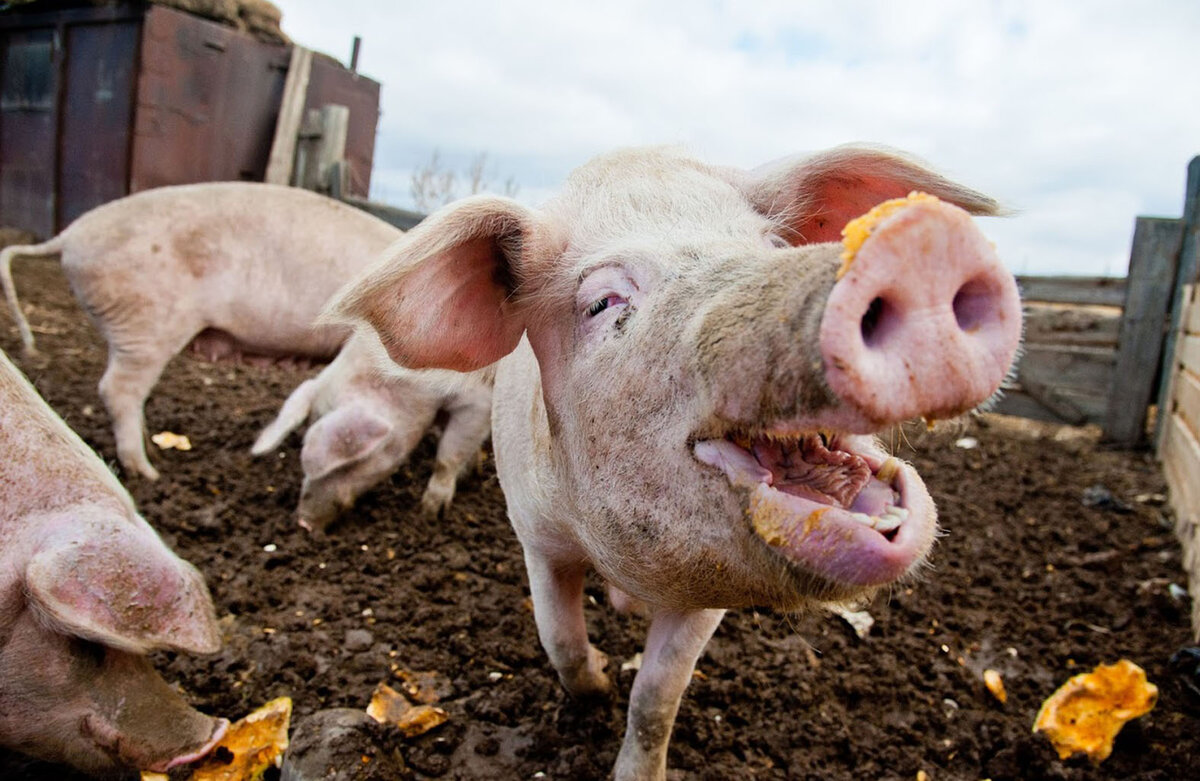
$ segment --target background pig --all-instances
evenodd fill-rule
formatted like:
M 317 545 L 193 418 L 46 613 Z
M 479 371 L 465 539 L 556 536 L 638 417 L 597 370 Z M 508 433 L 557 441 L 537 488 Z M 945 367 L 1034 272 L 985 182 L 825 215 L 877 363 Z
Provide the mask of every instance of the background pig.
M 11 277 L 11 260 L 18 256 L 59 254 L 72 290 L 109 345 L 109 362 L 98 389 L 113 421 L 118 458 L 126 470 L 154 479 L 159 475 L 146 456 L 143 404 L 170 359 L 187 345 L 209 360 L 230 359 L 331 358 L 349 333 L 343 328 L 313 325 L 312 320 L 332 293 L 402 232 L 353 207 L 304 190 L 256 183 L 222 182 L 157 188 L 111 202 L 82 215 L 57 237 L 41 245 L 9 247 L 0 252 L 0 278 L 27 352 L 35 348 L 32 334 L 19 307 Z
M 469 373 L 432 370 L 409 370 L 390 362 L 375 332 L 365 328 L 349 339 L 335 360 L 316 377 L 301 384 L 286 401 L 276 419 L 264 429 L 251 451 L 259 456 L 275 449 L 287 434 L 310 417 L 314 422 L 305 434 L 301 459 L 305 475 L 298 510 L 299 524 L 311 530 L 322 530 L 344 509 L 348 509 L 361 494 L 388 477 L 407 459 L 441 410 L 446 415 L 433 473 L 420 502 L 424 511 L 433 515 L 450 507 L 458 477 L 474 464 L 490 431 L 493 370 L 489 368 Z
M 135 510 L 132 499 L 103 464 L 40 397 L 0 351 L 0 743 L 41 758 L 67 763 L 94 774 L 133 768 L 162 770 L 201 757 L 222 737 L 227 723 L 192 710 L 158 675 L 143 656 L 152 649 L 171 648 L 196 652 L 215 652 L 221 644 L 209 595 L 199 572 L 171 552 Z
M 608 690 L 604 656 L 588 642 L 581 597 L 587 567 L 649 608 L 651 620 L 642 663 L 631 690 L 627 729 L 615 768 L 617 779 L 664 778 L 669 734 L 692 668 L 726 608 L 757 604 L 792 610 L 822 600 L 852 600 L 908 575 L 921 565 L 936 533 L 935 507 L 914 468 L 889 456 L 870 434 L 906 418 L 953 416 L 988 399 L 1007 372 L 1020 338 L 1020 308 L 1015 283 L 965 212 L 993 213 L 995 203 L 893 153 L 863 148 L 840 148 L 749 172 L 708 166 L 666 149 L 631 151 L 604 156 L 571 174 L 564 193 L 537 211 L 505 199 L 481 197 L 452 205 L 413 230 L 335 302 L 336 311 L 374 325 L 393 359 L 406 366 L 473 370 L 498 360 L 493 410 L 493 445 L 511 520 L 524 548 L 539 636 L 566 689 L 577 696 Z M 902 207 L 878 223 L 855 256 L 843 261 L 840 231 L 851 218 L 913 189 L 939 196 Z

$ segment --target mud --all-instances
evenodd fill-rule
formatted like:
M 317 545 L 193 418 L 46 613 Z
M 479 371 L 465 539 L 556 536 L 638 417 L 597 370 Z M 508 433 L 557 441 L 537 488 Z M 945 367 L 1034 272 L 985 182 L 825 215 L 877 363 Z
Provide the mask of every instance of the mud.
M 1200 750 L 1200 699 L 1167 660 L 1191 640 L 1180 560 L 1163 502 L 1164 481 L 1149 455 L 1107 451 L 1084 431 L 1047 432 L 993 418 L 990 425 L 928 433 L 909 429 L 896 450 L 919 467 L 938 503 L 945 532 L 921 578 L 868 604 L 875 623 L 864 640 L 840 617 L 745 610 L 730 612 L 703 656 L 679 714 L 669 757 L 672 779 L 913 779 L 923 770 L 929 779 L 1134 779 L 1164 781 L 1193 777 Z M 588 622 L 620 685 L 613 700 L 581 704 L 566 697 L 538 644 L 520 550 L 509 526 L 491 461 L 461 484 L 451 513 L 441 521 L 423 519 L 416 506 L 432 467 L 433 439 L 426 439 L 409 465 L 372 493 L 323 540 L 298 530 L 292 517 L 300 482 L 298 432 L 278 452 L 258 461 L 248 454 L 252 441 L 295 385 L 316 372 L 208 363 L 181 354 L 169 365 L 147 406 L 148 431 L 186 434 L 192 451 L 152 451 L 161 481 L 126 480 L 143 513 L 173 547 L 205 572 L 225 631 L 225 647 L 210 659 L 163 653 L 153 658 L 158 668 L 202 711 L 235 719 L 277 695 L 293 697 L 296 721 L 329 707 L 364 709 L 376 684 L 406 671 L 436 671 L 447 679 L 439 705 L 451 714 L 445 726 L 399 744 L 409 777 L 417 779 L 604 779 L 616 756 L 633 671 L 621 669 L 640 649 L 644 621 L 609 610 L 601 582 L 589 582 Z M 0 315 L 0 341 L 56 410 L 112 465 L 116 458 L 109 423 L 95 389 L 105 362 L 104 346 L 75 304 L 54 261 L 17 261 L 14 273 L 42 354 L 25 361 L 11 319 Z M 1030 728 L 1040 703 L 1071 675 L 1121 657 L 1139 663 L 1161 690 L 1156 709 L 1121 732 L 1112 756 L 1097 768 L 1078 757 L 1064 761 Z M 0 779 L 75 779 L 71 771 L 0 751 Z M 1002 673 L 1009 700 L 1002 705 L 985 689 L 981 673 L 990 667 Z M 972 450 L 954 445 L 965 434 L 979 440 Z

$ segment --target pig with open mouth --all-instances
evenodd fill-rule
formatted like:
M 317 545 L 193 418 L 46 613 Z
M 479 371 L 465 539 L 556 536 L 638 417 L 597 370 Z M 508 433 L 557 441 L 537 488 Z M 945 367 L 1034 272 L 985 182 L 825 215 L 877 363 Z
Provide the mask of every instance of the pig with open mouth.
M 334 313 L 375 327 L 394 361 L 410 367 L 471 371 L 498 361 L 493 404 L 493 443 L 510 519 L 523 545 L 540 639 L 568 692 L 580 696 L 608 691 L 605 656 L 589 643 L 582 605 L 585 572 L 593 567 L 621 594 L 643 602 L 651 619 L 642 665 L 631 691 L 626 735 L 615 766 L 616 779 L 663 779 L 670 731 L 697 658 L 727 609 L 762 604 L 786 610 L 863 596 L 917 571 L 928 554 L 937 528 L 934 504 L 916 470 L 884 451 L 873 434 L 912 417 L 953 417 L 989 399 L 1006 376 L 1020 340 L 1021 314 L 1016 285 L 969 215 L 996 213 L 996 203 L 895 152 L 863 147 L 843 147 L 749 171 L 706 165 L 670 148 L 630 150 L 603 156 L 572 173 L 562 194 L 536 211 L 508 199 L 480 196 L 451 205 L 423 223 L 334 299 Z M 868 214 L 842 242 L 843 227 Z

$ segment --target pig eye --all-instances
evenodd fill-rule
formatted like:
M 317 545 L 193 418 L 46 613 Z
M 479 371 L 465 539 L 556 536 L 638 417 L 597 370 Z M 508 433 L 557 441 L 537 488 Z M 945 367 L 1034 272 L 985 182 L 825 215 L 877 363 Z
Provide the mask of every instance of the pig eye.
M 780 235 L 772 233 L 765 236 L 764 240 L 768 246 L 777 249 L 787 249 L 791 247 L 790 243 Z
M 585 312 L 588 317 L 594 317 L 610 307 L 626 303 L 625 299 L 613 293 L 595 301 L 586 308 Z

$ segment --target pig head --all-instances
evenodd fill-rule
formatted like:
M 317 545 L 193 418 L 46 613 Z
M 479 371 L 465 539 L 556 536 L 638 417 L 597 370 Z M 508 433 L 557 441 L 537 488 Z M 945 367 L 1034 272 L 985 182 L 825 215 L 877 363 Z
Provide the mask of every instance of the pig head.
M 0 578 L 0 743 L 43 759 L 68 763 L 88 773 L 102 774 L 135 768 L 163 770 L 202 756 L 221 738 L 227 723 L 194 711 L 159 677 L 144 655 L 153 650 L 167 648 L 204 653 L 216 651 L 220 643 L 209 594 L 198 571 L 174 555 L 136 512 L 130 497 L 86 445 L 56 416 L 12 364 L 0 353 Z
M 301 457 L 304 476 L 297 513 L 298 523 L 309 531 L 321 532 L 367 490 L 389 478 L 407 459 L 439 417 L 443 422 L 433 473 L 421 498 L 422 511 L 434 516 L 450 508 L 458 478 L 475 463 L 490 431 L 492 385 L 495 373 L 489 368 L 469 373 L 432 370 L 411 370 L 392 364 L 373 330 L 363 329 L 351 336 L 335 360 L 315 378 L 305 381 L 291 393 L 276 418 L 260 434 L 250 452 L 259 457 L 275 449 L 290 432 L 310 418 L 313 422 L 305 433 Z
M 881 448 L 871 434 L 908 418 L 956 416 L 990 398 L 1008 371 L 1020 338 L 1020 306 L 1014 281 L 967 214 L 994 214 L 996 203 L 897 154 L 870 148 L 846 147 L 748 172 L 705 165 L 669 149 L 632 150 L 601 157 L 572 174 L 563 194 L 537 211 L 505 199 L 477 198 L 454 205 L 423 223 L 340 296 L 336 311 L 376 327 L 393 360 L 408 366 L 472 370 L 498 360 L 492 436 L 509 514 L 524 549 L 541 640 L 568 690 L 579 694 L 606 690 L 603 655 L 588 643 L 581 607 L 583 574 L 590 565 L 612 584 L 648 605 L 652 616 L 644 660 L 631 694 L 628 731 L 616 766 L 617 778 L 662 778 L 668 737 L 691 668 L 726 608 L 754 605 L 793 609 L 821 601 L 854 599 L 918 570 L 935 537 L 936 510 L 918 474 Z M 852 249 L 839 241 L 844 226 L 876 205 L 916 190 L 936 196 L 897 205 Z

